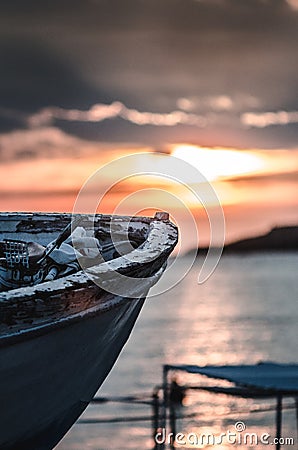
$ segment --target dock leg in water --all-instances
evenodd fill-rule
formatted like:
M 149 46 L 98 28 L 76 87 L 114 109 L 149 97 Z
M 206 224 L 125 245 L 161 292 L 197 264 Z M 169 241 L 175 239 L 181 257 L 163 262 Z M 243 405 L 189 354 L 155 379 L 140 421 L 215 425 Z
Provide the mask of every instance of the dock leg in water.
M 282 421 L 282 395 L 279 394 L 277 397 L 276 416 L 276 450 L 280 450 L 281 446 L 280 440 L 281 441 Z

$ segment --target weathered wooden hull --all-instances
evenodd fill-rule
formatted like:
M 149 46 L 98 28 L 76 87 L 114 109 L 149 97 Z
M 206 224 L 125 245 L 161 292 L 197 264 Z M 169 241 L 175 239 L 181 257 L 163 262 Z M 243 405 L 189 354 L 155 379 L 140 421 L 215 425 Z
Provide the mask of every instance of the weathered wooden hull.
M 143 298 L 124 303 L 114 309 L 67 325 L 58 329 L 53 329 L 38 336 L 33 335 L 30 339 L 1 348 L 0 357 L 0 370 L 1 376 L 0 389 L 1 407 L 0 449 L 5 450 L 48 450 L 53 448 L 60 440 L 87 406 L 113 366 L 132 329 L 143 303 Z
M 124 256 L 120 256 L 65 277 L 52 281 L 0 293 L 0 450 L 50 450 L 56 445 L 87 406 L 108 374 L 128 338 L 148 292 L 163 273 L 166 261 L 177 241 L 177 229 L 167 220 L 163 223 L 156 219 L 119 217 L 113 225 L 119 235 L 125 235 L 127 228 L 134 241 L 142 243 L 137 249 Z M 19 234 L 26 240 L 30 239 L 46 244 L 70 219 L 69 215 L 49 215 L 49 224 L 46 215 L 14 214 L 10 219 L 0 213 L 0 237 L 16 238 Z M 98 216 L 96 224 L 103 240 L 107 238 L 107 230 L 110 225 L 109 218 Z

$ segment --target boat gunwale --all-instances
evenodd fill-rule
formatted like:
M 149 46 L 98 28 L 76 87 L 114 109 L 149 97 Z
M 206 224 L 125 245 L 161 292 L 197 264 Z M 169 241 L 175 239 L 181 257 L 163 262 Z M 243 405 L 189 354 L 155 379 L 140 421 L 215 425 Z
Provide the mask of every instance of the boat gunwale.
M 177 243 L 178 237 L 177 227 L 168 220 L 161 220 L 157 218 L 121 216 L 104 216 L 104 219 L 108 220 L 112 217 L 124 222 L 138 222 L 145 223 L 149 225 L 147 236 L 143 244 L 126 255 L 107 261 L 70 275 L 51 281 L 46 282 L 33 286 L 23 287 L 5 292 L 0 294 L 0 305 L 2 310 L 14 303 L 17 305 L 20 302 L 34 301 L 34 297 L 49 299 L 56 296 L 66 291 L 69 292 L 82 289 L 87 288 L 93 285 L 99 275 L 108 274 L 124 270 L 126 275 L 129 276 L 129 270 L 137 271 L 140 267 L 139 274 L 142 277 L 142 266 L 160 259 L 160 265 L 153 274 L 146 275 L 148 282 L 147 291 L 158 280 L 164 270 L 164 263 L 167 258 Z M 5 333 L 0 336 L 0 345 L 11 343 L 25 337 L 36 336 L 36 333 L 43 333 L 52 330 L 54 326 L 61 327 L 63 323 L 66 325 L 75 320 L 81 320 L 95 314 L 101 313 L 111 309 L 119 307 L 128 301 L 134 300 L 129 295 L 127 297 L 121 296 L 116 299 L 112 296 L 104 301 L 100 301 L 80 311 L 56 318 L 52 318 L 52 320 L 33 324 L 21 330 L 17 329 Z M 101 219 L 103 215 L 97 215 L 96 219 Z M 99 287 L 105 292 L 104 287 Z M 64 215 L 67 219 L 69 215 Z
M 45 322 L 22 330 L 18 330 L 10 333 L 4 334 L 0 336 L 0 348 L 16 344 L 25 340 L 33 339 L 37 337 L 42 336 L 55 330 L 63 328 L 71 325 L 107 312 L 120 307 L 128 303 L 135 301 L 140 301 L 141 296 L 138 298 L 118 297 L 112 301 L 100 302 L 93 306 L 81 311 L 62 317 L 51 322 Z M 158 281 L 164 270 L 162 266 L 153 277 L 155 282 L 151 282 L 149 287 Z
M 38 294 L 44 293 L 54 295 L 66 290 L 78 289 L 94 282 L 94 277 L 96 278 L 94 272 L 102 274 L 109 272 L 113 272 L 131 267 L 136 268 L 157 259 L 161 255 L 165 253 L 170 253 L 176 244 L 178 239 L 177 227 L 168 220 L 164 221 L 152 218 L 149 227 L 148 235 L 142 245 L 123 256 L 118 257 L 109 261 L 105 261 L 97 265 L 92 266 L 84 270 L 80 270 L 76 273 L 32 286 L 25 286 L 0 293 L 0 303 L 11 302 L 11 298 L 15 299 L 23 297 L 27 299 Z M 163 248 L 159 248 L 160 243 L 158 238 L 163 234 Z M 125 220 L 130 220 L 130 216 L 116 216 Z M 165 231 L 169 232 L 165 236 Z M 151 250 L 154 246 L 155 251 Z M 157 235 L 153 234 L 157 231 Z

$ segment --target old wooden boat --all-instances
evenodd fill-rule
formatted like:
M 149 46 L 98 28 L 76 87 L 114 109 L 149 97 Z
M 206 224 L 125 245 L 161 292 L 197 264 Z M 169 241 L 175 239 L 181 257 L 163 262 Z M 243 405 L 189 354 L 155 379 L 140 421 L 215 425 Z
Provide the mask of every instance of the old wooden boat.
M 81 217 L 83 228 L 92 227 L 95 236 L 102 246 L 102 259 L 77 272 L 49 281 L 44 281 L 36 285 L 20 287 L 0 293 L 0 450 L 51 450 L 61 439 L 87 406 L 110 371 L 130 334 L 150 287 L 157 281 L 164 271 L 167 259 L 177 242 L 177 228 L 169 221 L 166 213 L 157 213 L 154 218 L 98 215 L 94 217 L 85 216 Z M 70 222 L 71 214 L 17 213 L 0 213 L 0 240 L 11 239 L 36 242 L 46 247 Z M 125 254 L 125 242 L 129 251 Z

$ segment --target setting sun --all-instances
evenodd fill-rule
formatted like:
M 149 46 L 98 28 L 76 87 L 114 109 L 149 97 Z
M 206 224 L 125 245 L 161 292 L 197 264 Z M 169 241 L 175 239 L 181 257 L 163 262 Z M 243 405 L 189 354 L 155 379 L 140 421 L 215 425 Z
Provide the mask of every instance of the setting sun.
M 248 151 L 242 151 L 218 148 L 214 149 L 185 144 L 185 145 L 175 145 L 171 154 L 176 157 L 192 165 L 204 175 L 210 182 L 221 178 L 255 173 L 259 171 L 264 167 L 265 163 L 260 156 Z

